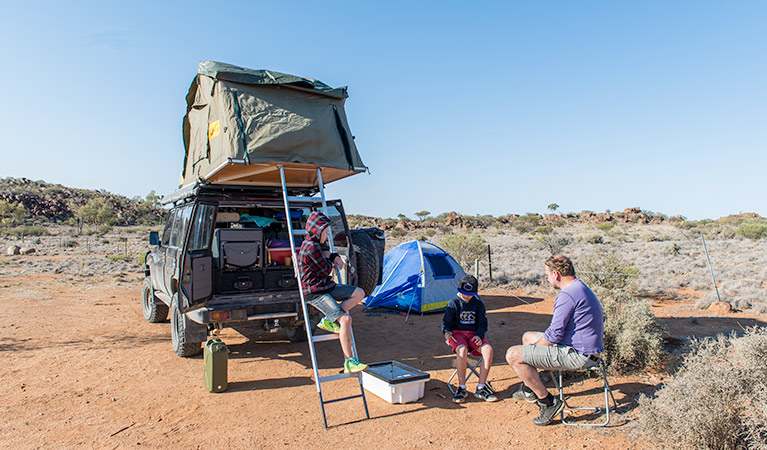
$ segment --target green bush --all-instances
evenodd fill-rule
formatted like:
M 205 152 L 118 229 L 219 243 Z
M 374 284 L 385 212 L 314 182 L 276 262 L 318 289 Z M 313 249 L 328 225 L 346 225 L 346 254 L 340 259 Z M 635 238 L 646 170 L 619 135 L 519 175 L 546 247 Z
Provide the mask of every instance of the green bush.
M 664 448 L 691 449 L 744 449 L 767 450 L 767 367 L 764 363 L 767 358 L 767 328 L 757 327 L 747 330 L 744 336 L 738 338 L 733 335 L 728 337 L 721 335 L 701 341 L 693 341 L 692 348 L 675 377 L 658 392 L 654 398 L 642 396 L 639 402 L 639 423 L 642 431 Z
M 8 234 L 20 237 L 21 236 L 42 236 L 50 234 L 45 228 L 37 226 L 24 225 L 12 228 L 8 230 Z
M 104 236 L 112 231 L 112 226 L 108 224 L 104 224 L 99 226 L 98 225 L 97 234 L 100 238 Z
M 553 230 L 553 228 L 549 226 L 540 226 L 535 229 L 534 233 L 539 234 L 547 234 L 552 232 Z
M 600 244 L 604 243 L 603 237 L 600 235 L 594 235 L 587 237 L 585 241 L 590 244 Z
M 436 230 L 430 228 L 425 231 L 426 235 L 430 237 L 435 235 L 436 234 Z
M 402 237 L 408 234 L 406 230 L 396 229 L 395 229 L 390 232 L 391 237 L 395 238 Z
M 667 356 L 663 346 L 663 327 L 657 319 L 651 312 L 649 302 L 635 296 L 624 290 L 610 290 L 595 286 L 594 291 L 598 297 L 603 308 L 604 320 L 604 341 L 605 351 L 604 358 L 611 371 L 622 373 L 627 373 L 643 371 L 649 368 L 657 368 Z
M 444 237 L 439 241 L 439 245 L 446 251 L 451 254 L 462 267 L 467 268 L 474 264 L 474 260 L 484 258 L 487 253 L 487 242 L 479 235 L 472 233 L 458 234 L 448 235 Z
M 615 225 L 611 222 L 603 222 L 596 225 L 596 228 L 602 231 L 606 231 L 611 230 L 614 226 Z
M 767 224 L 759 223 L 742 223 L 737 227 L 736 232 L 739 235 L 749 239 L 756 240 L 764 238 L 767 234 Z
M 608 290 L 621 290 L 632 294 L 636 293 L 637 283 L 636 275 L 640 273 L 638 269 L 625 262 L 617 253 L 601 251 L 586 256 L 578 262 L 576 273 L 579 278 L 590 287 L 601 287 Z
M 135 260 L 135 256 L 133 256 L 126 254 L 114 254 L 110 255 L 107 255 L 107 259 L 108 259 L 113 262 L 128 262 L 132 260 L 136 261 Z

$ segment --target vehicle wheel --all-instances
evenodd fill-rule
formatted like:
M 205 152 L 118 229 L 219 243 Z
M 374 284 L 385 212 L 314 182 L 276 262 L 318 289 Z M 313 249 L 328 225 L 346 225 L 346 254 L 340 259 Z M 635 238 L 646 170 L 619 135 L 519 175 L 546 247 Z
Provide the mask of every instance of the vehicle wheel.
M 185 315 L 181 314 L 178 304 L 178 293 L 173 296 L 170 309 L 171 323 L 171 334 L 173 350 L 178 356 L 185 357 L 189 357 L 194 356 L 200 353 L 202 349 L 200 343 L 186 343 L 185 331 L 189 320 Z
M 305 341 L 307 337 L 304 326 L 299 326 L 295 327 L 284 327 L 286 335 L 291 342 L 301 342 Z
M 305 342 L 307 337 L 306 334 L 305 325 L 299 326 L 288 326 L 284 327 L 286 334 L 288 338 L 291 342 Z M 311 325 L 311 331 L 313 335 L 317 328 L 317 324 L 319 320 L 319 314 L 315 312 L 309 312 L 309 322 Z
M 351 236 L 357 264 L 356 266 L 357 274 L 357 286 L 363 289 L 366 296 L 371 294 L 376 286 L 379 276 L 380 264 L 376 247 L 370 236 L 363 230 L 351 230 Z
M 158 304 L 158 300 L 154 294 L 154 291 L 150 277 L 145 277 L 142 288 L 142 310 L 145 320 L 150 323 L 159 323 L 165 321 L 168 315 L 169 308 L 163 302 Z

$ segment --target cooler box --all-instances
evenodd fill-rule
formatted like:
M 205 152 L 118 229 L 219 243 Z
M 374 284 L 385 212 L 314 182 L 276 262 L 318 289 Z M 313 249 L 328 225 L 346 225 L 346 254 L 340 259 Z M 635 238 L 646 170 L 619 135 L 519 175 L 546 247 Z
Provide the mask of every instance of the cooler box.
M 218 338 L 207 340 L 204 346 L 204 379 L 206 389 L 210 392 L 223 392 L 227 390 L 228 386 L 228 376 L 227 372 L 228 356 L 228 347 Z
M 267 249 L 270 261 L 274 261 L 281 265 L 292 265 L 287 263 L 288 258 L 291 258 L 291 251 L 290 246 L 286 248 L 269 248 Z
M 368 391 L 391 403 L 406 403 L 416 401 L 423 397 L 425 384 L 431 376 L 427 373 L 395 361 L 383 361 L 369 364 L 367 369 L 362 372 L 363 387 Z

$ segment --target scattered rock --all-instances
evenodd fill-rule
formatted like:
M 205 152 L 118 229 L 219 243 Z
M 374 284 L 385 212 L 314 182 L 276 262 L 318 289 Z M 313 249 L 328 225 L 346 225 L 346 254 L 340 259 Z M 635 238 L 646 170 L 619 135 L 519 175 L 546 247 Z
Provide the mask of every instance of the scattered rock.
M 6 251 L 6 255 L 10 256 L 19 255 L 20 253 L 20 247 L 17 245 L 11 245 Z
M 718 314 L 727 314 L 731 312 L 732 308 L 730 304 L 726 302 L 715 302 L 709 306 L 708 310 L 713 313 Z
M 23 247 L 25 248 L 20 248 L 20 254 L 24 255 L 28 255 L 36 252 L 36 249 L 32 247 Z

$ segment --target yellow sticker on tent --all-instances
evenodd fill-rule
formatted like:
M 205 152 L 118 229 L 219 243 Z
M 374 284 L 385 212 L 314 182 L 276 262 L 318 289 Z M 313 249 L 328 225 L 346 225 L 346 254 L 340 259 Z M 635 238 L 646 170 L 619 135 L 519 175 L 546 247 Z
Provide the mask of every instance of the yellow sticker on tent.
M 216 121 L 209 124 L 208 136 L 209 140 L 212 139 L 220 134 L 220 121 Z

